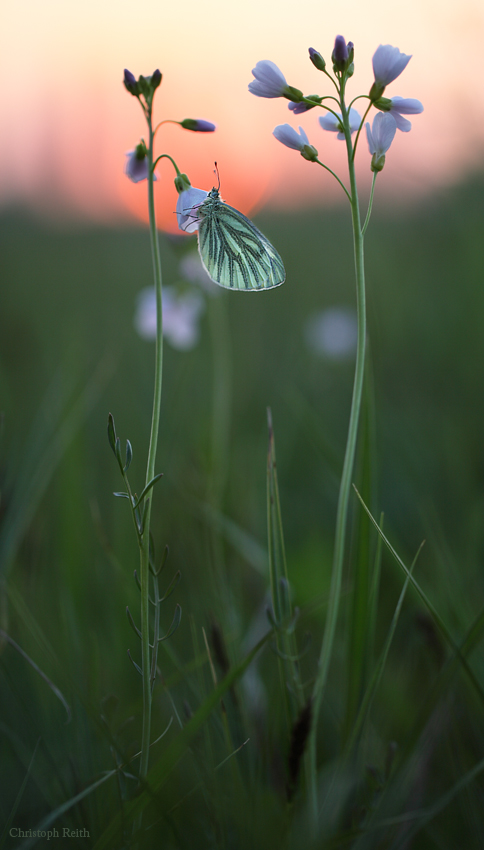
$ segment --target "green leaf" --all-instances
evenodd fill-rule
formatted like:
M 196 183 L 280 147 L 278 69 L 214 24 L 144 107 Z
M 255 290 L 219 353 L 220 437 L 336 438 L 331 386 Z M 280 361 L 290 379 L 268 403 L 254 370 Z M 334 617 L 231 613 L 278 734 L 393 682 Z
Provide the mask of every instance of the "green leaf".
M 142 678 L 143 674 L 142 670 L 140 667 L 134 660 L 131 655 L 130 651 L 128 648 L 127 653 L 129 658 L 134 667 L 140 675 Z
M 153 486 L 160 480 L 164 473 L 159 473 L 153 477 L 150 482 L 146 485 L 140 495 L 137 499 L 134 506 L 136 508 L 138 508 L 140 504 L 146 495 Z
M 114 454 L 116 455 L 116 451 L 115 447 L 116 443 L 116 433 L 115 428 L 114 419 L 111 413 L 109 413 L 108 418 L 108 423 L 107 430 L 109 443 L 111 447 Z
M 158 642 L 166 640 L 174 633 L 180 624 L 182 611 L 181 606 L 177 603 L 174 614 L 172 622 L 168 631 L 163 637 L 158 637 Z
M 118 461 L 121 471 L 123 471 L 123 465 L 121 456 L 120 441 L 119 437 L 117 437 L 115 443 L 115 447 L 114 449 L 115 455 Z
M 126 612 L 128 620 L 133 629 L 141 640 L 142 636 L 141 632 L 137 627 L 131 614 L 128 605 L 126 608 Z
M 469 665 L 460 648 L 452 637 L 447 627 L 430 600 L 425 593 L 385 536 L 363 500 L 357 489 L 354 488 L 357 495 L 363 507 L 367 513 L 371 521 L 377 530 L 391 554 L 408 577 L 414 588 L 427 608 L 432 618 L 448 644 L 459 661 L 463 669 L 466 673 L 481 701 L 484 705 L 484 691 L 476 678 L 474 673 Z
M 129 440 L 130 439 L 127 439 L 126 448 L 126 462 L 124 467 L 124 471 L 127 472 L 127 469 L 128 470 L 132 460 L 133 454 L 132 446 Z
M 160 599 L 160 603 L 165 601 L 173 592 L 179 583 L 181 576 L 181 572 L 177 571 L 169 585 L 164 594 Z
M 360 705 L 358 713 L 347 744 L 348 755 L 356 743 L 362 731 L 364 723 L 369 713 L 372 701 L 382 677 L 384 669 L 395 632 L 410 579 L 412 573 L 419 555 L 424 543 L 422 542 L 410 567 L 409 574 L 406 578 L 399 598 L 381 654 L 370 681 L 367 687 Z
M 126 499 L 130 500 L 130 497 L 128 493 L 124 492 L 113 492 L 113 495 L 116 497 L 126 498 Z

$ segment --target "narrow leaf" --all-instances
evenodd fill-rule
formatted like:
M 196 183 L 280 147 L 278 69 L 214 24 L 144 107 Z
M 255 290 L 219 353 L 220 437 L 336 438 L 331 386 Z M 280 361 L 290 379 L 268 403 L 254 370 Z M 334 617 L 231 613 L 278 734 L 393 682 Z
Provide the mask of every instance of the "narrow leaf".
M 126 612 L 128 619 L 129 622 L 133 629 L 141 640 L 142 636 L 141 632 L 136 625 L 133 618 L 131 614 L 128 605 L 126 608 Z
M 116 433 L 115 428 L 114 419 L 111 413 L 109 413 L 108 418 L 108 423 L 107 430 L 109 443 L 111 447 L 114 454 L 116 455 Z
M 119 437 L 117 437 L 115 443 L 115 449 L 114 449 L 117 460 L 121 470 L 123 470 L 123 465 L 121 456 L 120 441 Z
M 135 507 L 137 508 L 146 495 L 153 486 L 160 480 L 164 473 L 159 473 L 153 477 L 149 483 L 144 488 L 136 502 Z
M 181 578 L 181 573 L 182 572 L 178 571 L 173 578 L 163 596 L 159 601 L 163 602 L 171 595 L 178 585 Z
M 427 596 L 401 559 L 381 530 L 356 488 L 354 488 L 357 495 L 361 503 L 384 542 L 396 561 L 408 577 L 411 583 L 427 608 L 432 618 L 438 627 L 447 642 L 460 662 L 481 700 L 484 704 L 484 692 L 480 684 L 477 680 L 465 657 L 451 635 L 443 620 Z
M 126 450 L 126 462 L 124 468 L 125 473 L 128 470 L 132 460 L 133 454 L 132 446 L 129 440 L 130 439 L 127 439 Z
M 127 653 L 129 658 L 135 668 L 142 678 L 143 674 L 142 670 L 140 667 L 134 660 L 131 655 L 130 651 L 128 648 Z
M 176 630 L 180 624 L 182 611 L 181 606 L 177 603 L 171 625 L 168 631 L 165 636 L 158 638 L 158 642 L 164 641 L 170 637 Z

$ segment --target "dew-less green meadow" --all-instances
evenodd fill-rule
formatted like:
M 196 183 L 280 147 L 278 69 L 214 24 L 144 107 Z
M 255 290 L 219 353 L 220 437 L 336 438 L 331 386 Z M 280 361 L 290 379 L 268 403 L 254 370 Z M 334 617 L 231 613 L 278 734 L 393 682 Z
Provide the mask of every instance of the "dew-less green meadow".
M 153 739 L 166 735 L 152 746 L 147 787 L 138 795 L 134 779 L 141 732 L 141 681 L 126 652 L 139 664 L 139 641 L 125 614 L 128 605 L 137 622 L 140 596 L 133 576 L 139 560 L 127 502 L 111 494 L 123 488 L 106 433 L 108 411 L 113 413 L 123 449 L 128 437 L 133 446 L 132 484 L 142 490 L 152 402 L 153 344 L 139 338 L 132 324 L 136 294 L 152 282 L 148 232 L 143 228 L 52 227 L 17 211 L 1 214 L 0 394 L 2 411 L 0 564 L 1 578 L 0 726 L 2 763 L 0 847 L 73 847 L 128 847 L 136 804 L 144 810 L 140 848 L 319 848 L 475 850 L 483 845 L 484 669 L 481 637 L 484 627 L 484 302 L 483 179 L 478 177 L 412 207 L 375 210 L 366 241 L 369 333 L 369 359 L 354 484 L 408 570 L 424 540 L 404 596 L 405 572 L 369 521 L 355 494 L 351 501 L 351 529 L 336 644 L 319 724 L 318 787 L 322 831 L 315 839 L 309 825 L 304 765 L 296 779 L 279 657 L 272 634 L 242 676 L 241 663 L 271 628 L 267 532 L 267 407 L 272 408 L 279 493 L 300 658 L 297 662 L 307 698 L 311 693 L 326 615 L 338 488 L 346 434 L 355 361 L 318 355 L 307 344 L 305 329 L 309 317 L 332 306 L 354 307 L 353 261 L 347 210 L 264 215 L 257 222 L 282 254 L 288 277 L 283 287 L 264 293 L 225 292 L 206 299 L 199 344 L 185 353 L 166 346 L 157 472 L 165 474 L 154 490 L 152 525 L 158 562 L 167 543 L 170 552 L 160 578 L 162 592 L 180 570 L 181 580 L 161 608 L 161 633 L 168 631 L 177 602 L 183 608 L 180 626 L 160 647 L 153 703 Z M 180 258 L 196 245 L 190 238 L 160 238 L 165 285 L 178 282 Z M 211 697 L 226 675 L 234 677 L 222 700 Z

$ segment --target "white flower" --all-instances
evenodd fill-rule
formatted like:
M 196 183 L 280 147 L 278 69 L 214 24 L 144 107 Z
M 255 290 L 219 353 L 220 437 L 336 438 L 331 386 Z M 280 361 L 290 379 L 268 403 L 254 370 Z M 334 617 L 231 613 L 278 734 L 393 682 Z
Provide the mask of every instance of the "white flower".
M 307 345 L 315 353 L 334 360 L 346 359 L 355 353 L 357 342 L 357 319 L 354 311 L 344 307 L 332 307 L 310 317 L 306 322 L 305 335 Z
M 284 76 L 277 66 L 271 60 L 264 60 L 257 62 L 256 66 L 252 71 L 255 80 L 250 83 L 248 88 L 251 93 L 259 97 L 274 98 L 283 96 L 284 92 L 287 87 L 287 83 Z
M 292 149 L 301 151 L 305 146 L 309 146 L 309 140 L 303 128 L 299 126 L 299 135 L 296 130 L 288 124 L 283 125 L 279 125 L 274 129 L 273 134 L 277 140 L 286 146 Z
M 393 116 L 388 113 L 378 112 L 374 118 L 372 128 L 369 123 L 365 125 L 370 153 L 373 155 L 371 167 L 372 171 L 381 171 L 385 163 L 385 155 L 389 148 L 394 138 L 396 131 L 396 122 Z
M 401 53 L 399 49 L 390 45 L 380 45 L 374 53 L 372 61 L 375 79 L 375 83 L 383 87 L 387 86 L 401 74 L 410 60 L 412 56 Z
M 342 116 L 339 112 L 337 116 L 328 112 L 327 114 L 319 118 L 319 122 L 323 130 L 333 132 L 337 132 L 337 139 L 344 140 L 345 136 L 343 131 Z M 361 122 L 361 117 L 355 108 L 350 108 L 349 117 L 350 130 L 352 134 L 358 130 Z
M 165 286 L 162 293 L 163 323 L 163 333 L 165 338 L 171 346 L 177 349 L 186 351 L 191 349 L 197 344 L 200 334 L 199 319 L 204 309 L 205 304 L 202 293 L 195 291 L 180 294 L 175 287 Z M 134 324 L 137 331 L 142 338 L 149 340 L 156 339 L 156 296 L 154 287 L 148 287 L 138 293 Z
M 380 156 L 387 152 L 394 138 L 396 131 L 396 120 L 388 113 L 379 112 L 374 118 L 372 128 L 369 123 L 365 124 L 370 153 Z
M 403 98 L 396 96 L 391 99 L 391 108 L 388 113 L 394 117 L 398 129 L 403 132 L 409 132 L 412 126 L 410 121 L 401 116 L 405 114 L 418 114 L 422 112 L 424 108 L 422 104 L 419 100 L 410 98 Z
M 177 200 L 176 211 L 179 229 L 189 233 L 197 231 L 199 226 L 198 209 L 205 200 L 208 194 L 207 191 L 192 187 L 180 193 Z

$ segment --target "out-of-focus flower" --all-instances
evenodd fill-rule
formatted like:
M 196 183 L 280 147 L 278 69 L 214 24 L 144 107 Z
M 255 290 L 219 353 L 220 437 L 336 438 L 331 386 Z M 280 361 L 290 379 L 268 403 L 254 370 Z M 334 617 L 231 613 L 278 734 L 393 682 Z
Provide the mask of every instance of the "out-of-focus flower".
M 183 293 L 178 293 L 175 287 L 164 286 L 162 296 L 163 322 L 163 336 L 171 346 L 179 350 L 187 351 L 195 347 L 200 337 L 199 319 L 205 307 L 204 298 L 200 292 L 194 291 Z M 138 293 L 134 324 L 137 331 L 142 338 L 152 340 L 156 338 L 156 297 L 154 287 L 148 287 Z
M 385 155 L 389 148 L 394 138 L 396 131 L 396 122 L 393 116 L 389 113 L 378 112 L 374 118 L 371 129 L 369 122 L 365 125 L 370 153 L 372 154 L 371 170 L 377 172 L 383 169 L 385 162 Z
M 318 152 L 314 146 L 310 145 L 308 138 L 303 128 L 299 127 L 299 133 L 292 127 L 288 124 L 279 125 L 274 129 L 273 134 L 276 139 L 289 148 L 300 151 L 301 155 L 306 159 L 313 162 L 317 158 Z
M 134 149 L 126 152 L 125 174 L 132 182 L 137 183 L 148 178 L 149 171 L 148 166 L 148 162 L 145 145 L 141 143 Z M 153 179 L 157 180 L 156 174 L 154 174 Z
M 201 286 L 204 291 L 211 296 L 217 296 L 222 294 L 222 288 L 215 283 L 209 276 L 202 263 L 199 253 L 195 251 L 186 254 L 180 261 L 179 266 L 180 275 L 186 280 L 190 282 Z
M 197 232 L 199 226 L 198 209 L 207 197 L 208 191 L 203 190 L 190 186 L 190 188 L 180 193 L 177 200 L 176 211 L 179 229 L 189 233 Z
M 344 307 L 332 307 L 310 317 L 307 321 L 305 327 L 305 337 L 308 348 L 317 354 L 335 360 L 342 360 L 353 356 L 356 350 L 357 340 L 357 319 L 354 311 Z
M 252 71 L 255 80 L 250 83 L 248 88 L 251 93 L 259 97 L 274 98 L 284 96 L 285 92 L 288 87 L 285 77 L 276 65 L 271 60 L 260 60 Z
M 332 132 L 337 132 L 337 139 L 342 140 L 345 139 L 341 113 L 337 113 L 337 117 L 331 113 L 328 113 L 318 119 L 321 126 L 324 130 Z M 352 134 L 358 130 L 361 123 L 361 117 L 356 109 L 350 107 L 349 118 L 350 130 Z
M 402 116 L 406 114 L 418 114 L 422 112 L 424 108 L 422 104 L 419 100 L 410 98 L 404 98 L 396 96 L 391 99 L 381 98 L 374 104 L 376 108 L 382 111 L 387 112 L 394 117 L 398 129 L 403 132 L 409 132 L 412 126 L 410 121 Z
M 397 78 L 404 70 L 412 56 L 400 52 L 399 48 L 388 45 L 380 45 L 374 53 L 372 61 L 375 81 L 370 90 L 370 98 L 374 101 L 381 97 L 386 86 Z
M 193 119 L 189 118 L 179 122 L 182 127 L 189 130 L 196 132 L 214 132 L 216 129 L 216 125 L 208 121 L 201 119 Z

